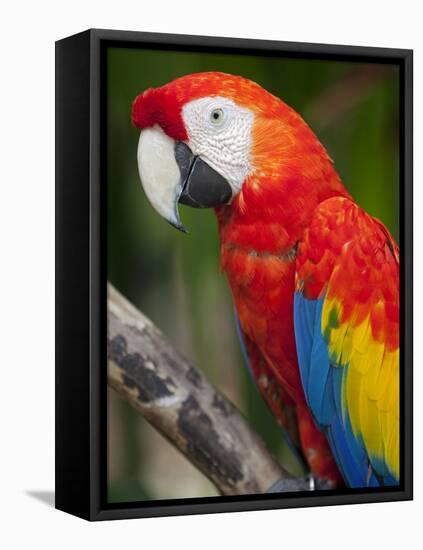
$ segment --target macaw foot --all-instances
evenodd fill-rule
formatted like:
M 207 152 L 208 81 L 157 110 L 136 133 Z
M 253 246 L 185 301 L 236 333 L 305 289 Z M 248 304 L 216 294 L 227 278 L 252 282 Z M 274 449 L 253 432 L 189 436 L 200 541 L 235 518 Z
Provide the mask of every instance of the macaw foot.
M 316 478 L 311 474 L 305 477 L 295 478 L 285 478 L 277 480 L 265 493 L 277 493 L 294 492 L 303 491 L 326 490 L 332 489 L 333 485 L 330 480 Z

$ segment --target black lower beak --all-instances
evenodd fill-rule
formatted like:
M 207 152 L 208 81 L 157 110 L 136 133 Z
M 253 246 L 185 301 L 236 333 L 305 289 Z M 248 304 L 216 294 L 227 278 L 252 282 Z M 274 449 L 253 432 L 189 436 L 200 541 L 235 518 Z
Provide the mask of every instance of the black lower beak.
M 182 187 L 182 191 L 178 202 L 192 207 L 201 208 L 207 208 L 220 206 L 228 203 L 232 197 L 232 189 L 227 180 L 205 162 L 199 156 L 194 156 L 190 148 L 184 142 L 177 142 L 175 145 L 175 158 L 180 170 Z

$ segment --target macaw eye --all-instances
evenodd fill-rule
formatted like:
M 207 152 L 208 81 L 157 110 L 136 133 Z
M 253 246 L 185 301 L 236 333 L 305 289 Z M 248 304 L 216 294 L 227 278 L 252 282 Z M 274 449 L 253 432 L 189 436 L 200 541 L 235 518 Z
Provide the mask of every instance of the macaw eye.
M 225 116 L 224 115 L 224 111 L 220 108 L 216 108 L 211 111 L 210 116 L 210 122 L 214 125 L 218 126 L 222 124 L 224 121 Z

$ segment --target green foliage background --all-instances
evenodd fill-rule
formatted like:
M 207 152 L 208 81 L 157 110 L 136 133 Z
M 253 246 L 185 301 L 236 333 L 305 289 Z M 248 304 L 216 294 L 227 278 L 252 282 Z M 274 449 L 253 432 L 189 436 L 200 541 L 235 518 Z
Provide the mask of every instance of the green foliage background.
M 140 184 L 137 170 L 136 153 L 139 133 L 129 122 L 132 99 L 147 88 L 159 86 L 182 75 L 203 71 L 221 71 L 240 75 L 252 79 L 296 109 L 313 129 L 329 152 L 344 183 L 359 204 L 386 224 L 398 239 L 399 152 L 398 148 L 399 70 L 396 66 L 241 55 L 233 55 L 119 48 L 109 48 L 107 64 L 107 109 L 108 279 L 157 324 L 183 353 L 188 356 L 234 401 L 265 440 L 268 446 L 291 471 L 299 472 L 300 468 L 283 439 L 281 432 L 260 397 L 244 366 L 234 328 L 231 298 L 224 276 L 220 273 L 217 232 L 213 212 L 181 207 L 181 217 L 190 234 L 184 235 L 165 223 L 150 207 Z M 108 454 L 109 500 L 114 502 L 149 499 L 216 495 L 212 485 L 190 466 L 125 403 L 109 391 L 108 398 Z

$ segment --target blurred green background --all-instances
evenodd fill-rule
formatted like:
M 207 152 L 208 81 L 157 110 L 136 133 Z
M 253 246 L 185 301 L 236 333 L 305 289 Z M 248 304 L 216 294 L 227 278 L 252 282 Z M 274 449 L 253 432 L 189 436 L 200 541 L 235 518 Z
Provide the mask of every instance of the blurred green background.
M 149 205 L 139 182 L 136 155 L 139 132 L 131 125 L 130 112 L 132 99 L 147 88 L 159 86 L 182 75 L 203 71 L 223 71 L 252 79 L 296 109 L 313 129 L 327 149 L 345 185 L 360 205 L 384 222 L 398 240 L 399 149 L 398 136 L 399 101 L 399 70 L 396 66 L 345 62 L 306 60 L 244 55 L 233 55 L 119 48 L 109 48 L 107 56 L 107 105 L 108 279 L 130 300 L 154 321 L 178 348 L 205 372 L 206 376 L 226 394 L 246 416 L 281 462 L 294 473 L 302 471 L 283 440 L 283 435 L 262 401 L 244 365 L 235 331 L 230 293 L 219 267 L 219 250 L 214 212 L 180 207 L 182 221 L 191 233 L 187 236 L 171 228 Z M 216 495 L 214 487 L 122 400 L 109 389 L 108 398 L 108 500 L 112 502 Z

